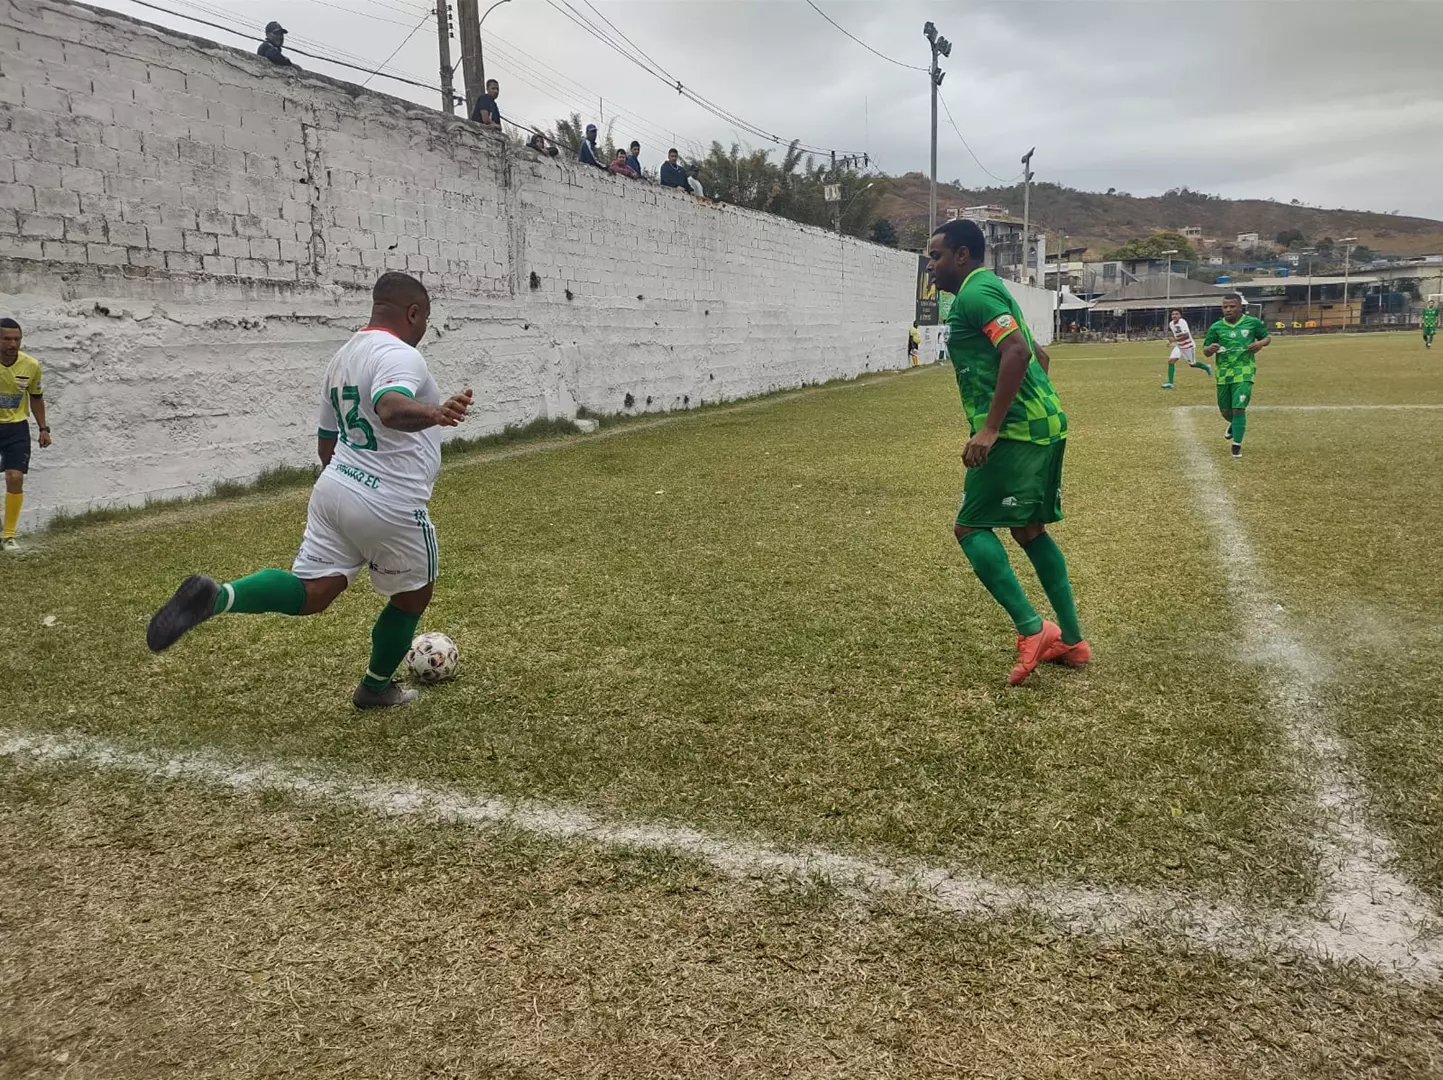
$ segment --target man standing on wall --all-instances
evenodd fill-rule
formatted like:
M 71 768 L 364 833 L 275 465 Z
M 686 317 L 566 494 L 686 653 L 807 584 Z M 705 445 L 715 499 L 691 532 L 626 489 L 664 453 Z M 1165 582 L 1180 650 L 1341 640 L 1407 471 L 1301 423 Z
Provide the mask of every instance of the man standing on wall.
M 188 577 L 151 619 L 146 638 L 151 651 L 162 652 L 203 621 L 227 613 L 280 613 L 295 616 L 319 614 L 340 596 L 363 567 L 368 567 L 374 589 L 389 600 L 374 625 L 369 664 L 351 699 L 358 709 L 375 709 L 408 704 L 418 693 L 391 682 L 430 600 L 438 571 L 438 546 L 427 508 L 440 466 L 440 429 L 462 422 L 473 398 L 469 388 L 444 401 L 417 346 L 424 338 L 431 305 L 427 291 L 416 278 L 390 271 L 376 281 L 370 323 L 352 336 L 329 363 L 318 394 L 317 449 L 323 468 L 310 497 L 306 529 L 291 570 L 267 569 L 223 585 L 201 574 Z
M 3 530 L 0 534 L 0 550 L 9 552 L 19 549 L 15 536 L 23 501 L 23 484 L 30 460 L 30 439 L 29 414 L 33 410 L 38 427 L 39 447 L 46 448 L 52 444 L 42 393 L 41 367 L 34 358 L 21 350 L 22 328 L 13 318 L 0 318 L 0 469 L 4 470 L 5 488 Z
M 984 267 L 985 240 L 977 223 L 963 219 L 942 223 L 930 240 L 928 271 L 938 290 L 955 294 L 948 316 L 948 348 L 972 435 L 962 453 L 967 472 L 954 532 L 977 577 L 1013 620 L 1017 633 L 1017 661 L 1007 679 L 1011 685 L 1022 683 L 1042 661 L 1082 666 L 1092 655 L 1081 629 L 1063 554 L 1044 526 L 1061 520 L 1061 479 L 1068 424 L 1047 372 L 1048 354 L 1034 344 L 1017 303 L 994 273 Z M 1058 619 L 1057 625 L 1039 616 L 1016 578 L 1005 549 L 992 530 L 1005 527 L 1029 558 Z
M 500 128 L 502 119 L 496 99 L 499 95 L 499 82 L 494 79 L 488 79 L 485 85 L 485 93 L 478 98 L 471 118 L 483 126 Z
M 288 31 L 278 21 L 270 21 L 266 27 L 266 37 L 257 50 L 257 54 L 279 66 L 294 66 L 293 61 L 283 53 L 284 39 Z

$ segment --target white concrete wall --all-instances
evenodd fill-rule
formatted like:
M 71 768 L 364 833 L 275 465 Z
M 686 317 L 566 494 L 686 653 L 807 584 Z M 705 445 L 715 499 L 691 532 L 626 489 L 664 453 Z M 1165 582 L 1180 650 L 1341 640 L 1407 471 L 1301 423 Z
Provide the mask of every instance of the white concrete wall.
M 0 0 L 0 309 L 25 325 L 25 348 L 42 361 L 56 446 L 35 454 L 26 515 L 32 524 L 54 510 L 194 492 L 218 478 L 249 478 L 265 466 L 311 459 L 314 384 L 332 352 L 369 313 L 369 286 L 387 268 L 420 276 L 434 292 L 433 332 L 422 347 L 444 388 L 474 387 L 480 407 L 460 434 L 477 435 L 543 416 L 681 408 L 905 364 L 905 332 L 912 318 L 915 256 L 748 211 L 707 206 L 681 194 L 511 148 L 461 120 L 313 74 L 276 68 L 252 55 L 62 0 Z

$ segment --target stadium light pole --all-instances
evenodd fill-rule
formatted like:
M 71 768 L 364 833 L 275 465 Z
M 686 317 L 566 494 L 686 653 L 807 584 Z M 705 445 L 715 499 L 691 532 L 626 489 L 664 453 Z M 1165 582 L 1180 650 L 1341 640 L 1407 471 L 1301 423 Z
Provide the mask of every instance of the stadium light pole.
M 1350 323 L 1350 311 L 1348 305 L 1348 298 L 1351 250 L 1357 239 L 1356 237 L 1346 237 L 1339 241 L 1345 245 L 1345 267 L 1343 296 L 1344 312 L 1344 320 L 1343 329 L 1346 333 Z
M 1300 253 L 1308 258 L 1306 306 L 1305 327 L 1307 323 L 1311 322 L 1311 289 L 1312 265 L 1313 257 L 1317 252 L 1314 250 L 1308 250 Z
M 934 23 L 927 21 L 922 32 L 929 42 L 931 50 L 931 65 L 928 73 L 931 93 L 931 130 L 928 240 L 934 234 L 937 223 L 937 132 L 938 126 L 937 105 L 938 91 L 945 74 L 939 69 L 938 56 L 949 57 L 952 45 L 945 37 L 939 35 Z
M 1030 168 L 1030 162 L 1035 151 L 1035 146 L 1019 159 L 1024 168 L 1024 225 L 1022 241 L 1023 245 L 1022 252 L 1023 275 L 1022 279 L 1024 283 L 1031 284 L 1031 276 L 1029 244 L 1030 212 L 1030 184 L 1033 174 Z
M 1166 293 L 1166 298 L 1165 302 L 1169 310 L 1166 314 L 1170 314 L 1171 287 L 1172 265 L 1172 256 L 1179 253 L 1179 249 L 1166 249 L 1160 253 L 1167 256 Z

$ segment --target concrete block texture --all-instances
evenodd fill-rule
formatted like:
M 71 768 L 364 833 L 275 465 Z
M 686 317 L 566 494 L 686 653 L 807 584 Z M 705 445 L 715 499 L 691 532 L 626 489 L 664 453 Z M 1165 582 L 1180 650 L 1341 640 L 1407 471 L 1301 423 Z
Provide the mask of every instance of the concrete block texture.
M 43 363 L 56 447 L 35 459 L 26 507 L 29 526 L 55 511 L 199 492 L 218 479 L 247 479 L 268 466 L 313 458 L 316 381 L 333 353 L 368 318 L 370 285 L 388 267 L 418 275 L 433 291 L 433 329 L 421 347 L 443 388 L 473 387 L 478 408 L 461 433 L 474 436 L 542 417 L 572 417 L 580 405 L 602 413 L 683 408 L 905 365 L 917 274 L 916 256 L 537 156 L 433 110 L 307 72 L 277 70 L 245 50 L 221 48 L 123 16 L 59 0 L 0 1 L 0 38 L 26 59 L 28 94 L 0 101 L 0 146 L 12 168 L 0 171 L 0 305 L 26 325 L 26 348 Z

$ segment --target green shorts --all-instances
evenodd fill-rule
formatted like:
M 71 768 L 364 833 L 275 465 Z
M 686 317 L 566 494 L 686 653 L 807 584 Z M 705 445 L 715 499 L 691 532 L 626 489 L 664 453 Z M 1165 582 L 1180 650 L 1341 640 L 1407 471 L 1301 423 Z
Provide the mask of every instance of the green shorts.
M 966 471 L 962 501 L 955 521 L 958 526 L 975 529 L 1023 527 L 1027 525 L 1062 521 L 1061 485 L 1066 439 L 1047 445 L 1000 438 L 992 447 L 986 464 Z
M 1436 335 L 1436 327 L 1423 327 L 1423 336 L 1426 340 L 1430 340 Z
M 1244 410 L 1252 399 L 1253 384 L 1249 382 L 1240 382 L 1236 383 L 1217 383 L 1217 401 L 1220 411 Z

